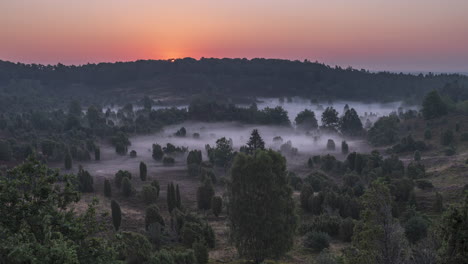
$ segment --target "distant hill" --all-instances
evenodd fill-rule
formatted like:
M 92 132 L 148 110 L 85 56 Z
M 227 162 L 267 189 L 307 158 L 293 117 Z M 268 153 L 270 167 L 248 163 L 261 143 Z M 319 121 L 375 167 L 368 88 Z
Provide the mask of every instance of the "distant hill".
M 312 98 L 347 99 L 375 101 L 405 100 L 411 102 L 419 102 L 425 93 L 433 89 L 441 89 L 448 83 L 456 82 L 464 89 L 468 89 L 468 77 L 460 74 L 410 74 L 383 72 L 373 73 L 368 71 L 349 68 L 331 67 L 317 62 L 270 59 L 223 59 L 205 58 L 198 60 L 190 58 L 171 60 L 143 60 L 132 62 L 125 62 L 90 64 L 78 66 L 25 64 L 0 61 L 0 86 L 7 86 L 22 80 L 32 80 L 45 90 L 52 89 L 57 93 L 76 94 L 86 90 L 100 93 L 113 94 L 115 90 L 121 93 L 127 91 L 155 95 L 170 95 L 185 97 L 202 94 L 220 95 L 224 97 L 255 96 L 302 96 Z

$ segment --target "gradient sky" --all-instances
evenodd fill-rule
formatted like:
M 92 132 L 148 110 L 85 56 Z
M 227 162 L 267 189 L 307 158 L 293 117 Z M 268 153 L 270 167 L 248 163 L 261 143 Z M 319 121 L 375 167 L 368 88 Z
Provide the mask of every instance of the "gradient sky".
M 219 57 L 307 59 L 333 65 L 350 66 L 375 70 L 455 72 L 468 72 L 468 0 L 213 0 L 175 0 L 169 1 L 141 0 L 0 0 L 0 59 L 30 63 L 54 64 L 58 62 L 66 64 L 83 64 L 89 62 L 101 62 L 126 61 L 140 59 L 162 59 L 184 57 Z

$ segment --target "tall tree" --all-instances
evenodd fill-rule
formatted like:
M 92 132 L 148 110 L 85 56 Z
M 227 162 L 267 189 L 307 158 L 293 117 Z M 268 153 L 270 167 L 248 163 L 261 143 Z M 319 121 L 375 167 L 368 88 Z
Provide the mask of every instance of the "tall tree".
M 339 120 L 338 113 L 333 107 L 327 107 L 323 113 L 321 119 L 323 128 L 328 130 L 335 131 L 337 128 L 339 124 Z
M 249 154 L 253 154 L 255 151 L 260 150 L 264 150 L 265 148 L 265 144 L 259 133 L 257 129 L 253 129 L 249 140 L 247 143 L 247 151 Z
M 118 231 L 120 227 L 121 223 L 121 209 L 119 204 L 114 200 L 112 200 L 111 203 L 111 213 L 112 217 L 113 225 L 116 231 Z
M 364 209 L 361 214 L 361 219 L 355 226 L 352 244 L 357 250 L 346 253 L 347 263 L 354 264 L 387 264 L 406 263 L 409 257 L 409 245 L 406 239 L 404 232 L 397 219 L 392 216 L 392 197 L 389 189 L 384 183 L 373 182 L 362 198 Z
M 362 134 L 363 130 L 363 126 L 361 121 L 357 113 L 354 108 L 349 109 L 351 110 L 346 111 L 344 115 L 340 120 L 340 129 L 343 134 L 351 136 L 357 136 Z
M 296 124 L 299 129 L 308 130 L 314 130 L 318 128 L 318 122 L 315 116 L 314 112 L 308 109 L 305 109 L 296 116 L 295 120 Z
M 147 167 L 145 163 L 144 162 L 140 162 L 139 168 L 140 172 L 140 178 L 142 181 L 146 181 L 147 177 Z
M 443 101 L 436 89 L 432 91 L 430 92 L 424 97 L 424 99 L 422 105 L 422 109 L 423 115 L 425 119 L 431 119 L 439 117 L 447 114 L 448 111 L 447 106 Z
M 279 257 L 292 248 L 297 219 L 295 213 L 295 205 L 292 196 L 292 190 L 289 186 L 288 181 L 285 158 L 276 152 L 269 150 L 267 151 L 258 151 L 256 155 L 246 155 L 241 153 L 236 156 L 232 168 L 232 183 L 229 188 L 229 200 L 228 207 L 231 233 L 233 241 L 241 256 L 253 260 L 258 263 L 269 257 Z

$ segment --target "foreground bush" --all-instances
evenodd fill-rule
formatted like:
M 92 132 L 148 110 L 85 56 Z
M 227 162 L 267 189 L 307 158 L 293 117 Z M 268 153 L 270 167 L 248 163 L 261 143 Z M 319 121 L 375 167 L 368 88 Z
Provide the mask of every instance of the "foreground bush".
M 310 232 L 306 234 L 304 241 L 304 247 L 311 249 L 312 249 L 319 252 L 326 248 L 328 248 L 330 243 L 330 238 L 327 233 L 321 232 Z

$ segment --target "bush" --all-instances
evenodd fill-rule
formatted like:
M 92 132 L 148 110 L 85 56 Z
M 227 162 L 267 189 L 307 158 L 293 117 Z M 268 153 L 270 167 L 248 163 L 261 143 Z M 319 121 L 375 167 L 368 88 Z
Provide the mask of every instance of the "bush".
M 164 220 L 160 214 L 160 211 L 156 204 L 152 204 L 146 208 L 145 217 L 145 229 L 148 229 L 149 225 L 153 224 L 154 223 L 158 223 L 162 226 L 165 226 L 165 224 Z
M 414 161 L 420 161 L 421 159 L 421 154 L 419 150 L 416 150 L 414 153 Z
M 158 161 L 162 159 L 164 155 L 164 153 L 161 146 L 158 144 L 153 144 L 152 147 L 152 155 L 153 159 Z
M 445 146 L 451 145 L 453 143 L 454 139 L 454 134 L 452 130 L 448 129 L 442 133 L 441 138 L 441 144 Z
M 430 129 L 426 129 L 424 133 L 424 139 L 428 140 L 432 139 L 432 133 Z
M 330 242 L 330 238 L 327 233 L 321 232 L 310 232 L 306 234 L 304 241 L 304 247 L 311 249 L 312 249 L 319 252 L 329 247 Z
M 147 175 L 147 167 L 145 163 L 144 162 L 140 162 L 139 168 L 140 174 L 140 178 L 142 181 L 146 181 Z
M 211 201 L 211 206 L 213 214 L 217 217 L 219 216 L 219 215 L 222 211 L 222 198 L 219 196 L 213 196 L 213 197 Z
M 426 178 L 425 177 L 425 166 L 422 164 L 418 162 L 410 162 L 407 167 L 406 174 L 409 178 L 416 179 Z
M 198 209 L 203 210 L 207 210 L 211 209 L 211 201 L 215 193 L 211 180 L 205 180 L 203 184 L 197 188 L 197 201 Z
M 339 233 L 341 222 L 341 218 L 338 216 L 331 216 L 327 214 L 320 214 L 322 215 L 315 216 L 308 222 L 300 227 L 300 233 L 305 234 L 303 233 L 316 232 L 323 232 L 329 235 L 330 236 L 337 236 Z
M 327 144 L 327 149 L 330 150 L 335 150 L 335 143 L 332 139 L 328 139 Z
M 418 188 L 423 190 L 430 189 L 434 188 L 433 184 L 430 181 L 426 180 L 417 180 L 415 183 Z
M 341 222 L 339 234 L 342 241 L 347 242 L 351 242 L 354 231 L 354 221 L 350 218 L 346 218 Z
M 163 159 L 163 164 L 167 166 L 174 165 L 175 161 L 176 160 L 172 157 L 168 156 L 164 156 Z
M 110 181 L 107 179 L 105 179 L 104 182 L 104 195 L 107 197 L 111 197 L 112 195 L 112 191 Z
M 155 203 L 157 201 L 159 194 L 158 190 L 153 186 L 151 185 L 146 185 L 142 187 L 141 195 L 144 202 L 148 204 Z
M 120 256 L 124 259 L 126 263 L 144 263 L 149 257 L 153 249 L 151 244 L 148 239 L 144 236 L 138 233 L 132 232 L 124 231 L 116 234 L 116 248 Z
M 132 174 L 129 172 L 125 170 L 126 171 L 119 170 L 115 175 L 115 179 L 114 181 L 117 187 L 119 188 L 121 187 L 123 178 L 127 178 L 130 179 L 132 178 Z
M 92 192 L 94 191 L 93 184 L 93 178 L 88 171 L 84 170 L 80 165 L 77 177 L 78 178 L 79 188 L 80 191 L 85 193 L 88 192 Z
M 137 157 L 137 152 L 135 150 L 131 150 L 130 153 L 130 157 L 133 158 Z
M 111 203 L 111 212 L 113 225 L 115 230 L 118 231 L 121 224 L 121 209 L 119 204 L 114 200 L 112 200 Z
M 151 187 L 152 185 L 155 189 L 156 187 L 157 192 L 157 196 L 159 197 L 160 189 L 159 181 L 157 180 L 153 180 L 151 183 Z
M 197 264 L 207 264 L 209 259 L 208 252 L 208 250 L 205 244 L 201 242 L 197 241 L 192 246 L 192 247 L 194 251 L 195 257 L 197 261 Z
M 341 148 L 342 155 L 343 154 L 345 155 L 349 153 L 349 147 L 346 141 L 342 141 Z
M 133 188 L 129 178 L 128 177 L 124 177 L 122 181 L 122 194 L 126 197 L 127 197 L 131 196 L 133 192 Z
M 413 216 L 413 217 L 409 219 L 405 225 L 405 234 L 409 241 L 413 244 L 426 237 L 429 224 L 428 220 L 425 219 L 419 216 Z

